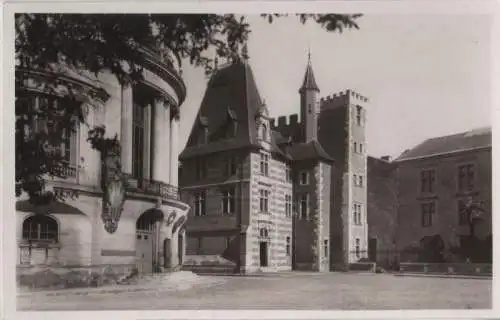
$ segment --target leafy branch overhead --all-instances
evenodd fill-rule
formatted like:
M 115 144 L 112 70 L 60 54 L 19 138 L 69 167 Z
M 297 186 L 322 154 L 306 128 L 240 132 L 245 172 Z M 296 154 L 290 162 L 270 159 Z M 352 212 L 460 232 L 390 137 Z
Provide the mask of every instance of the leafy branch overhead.
M 88 92 L 62 81 L 58 75 L 62 67 L 66 70 L 74 70 L 96 76 L 107 70 L 123 85 L 130 85 L 142 79 L 146 52 L 159 56 L 166 63 L 180 71 L 184 62 L 204 69 L 207 74 L 212 72 L 214 58 L 221 57 L 236 61 L 248 55 L 246 45 L 251 29 L 246 16 L 231 14 L 65 14 L 52 13 L 47 14 L 22 13 L 15 16 L 16 108 L 16 196 L 25 191 L 32 198 L 45 194 L 45 176 L 64 177 L 68 164 L 59 154 L 50 151 L 56 142 L 82 124 L 90 127 L 89 141 L 92 147 L 98 149 L 104 146 L 118 144 L 117 137 L 106 138 L 105 127 L 95 128 L 87 123 L 85 107 L 93 104 Z M 30 108 L 26 90 L 23 70 L 42 70 L 50 72 L 56 76 L 35 80 L 39 92 L 52 96 L 56 93 L 66 101 L 57 103 L 46 103 L 46 108 Z M 361 15 L 325 14 L 297 14 L 301 22 L 313 21 L 328 31 L 339 31 L 358 28 L 356 21 Z M 35 120 L 44 120 L 49 128 L 43 135 L 29 130 Z M 263 14 L 270 23 L 284 14 Z

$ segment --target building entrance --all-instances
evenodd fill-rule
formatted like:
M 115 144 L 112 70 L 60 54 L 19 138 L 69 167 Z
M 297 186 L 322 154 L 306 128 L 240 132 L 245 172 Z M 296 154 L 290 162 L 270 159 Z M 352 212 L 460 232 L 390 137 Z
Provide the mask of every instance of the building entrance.
M 263 267 L 267 267 L 268 265 L 268 243 L 266 242 L 260 242 L 260 266 Z

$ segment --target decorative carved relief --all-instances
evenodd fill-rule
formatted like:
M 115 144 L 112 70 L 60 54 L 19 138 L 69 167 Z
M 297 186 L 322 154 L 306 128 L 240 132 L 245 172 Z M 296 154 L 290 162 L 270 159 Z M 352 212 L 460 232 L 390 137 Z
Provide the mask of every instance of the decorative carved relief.
M 104 192 L 103 199 L 103 204 L 102 217 L 105 230 L 111 234 L 116 232 L 123 208 L 123 205 L 125 201 L 125 178 L 121 170 L 120 155 L 120 149 L 118 145 L 112 150 L 107 150 L 106 154 L 103 157 L 103 163 L 102 188 Z

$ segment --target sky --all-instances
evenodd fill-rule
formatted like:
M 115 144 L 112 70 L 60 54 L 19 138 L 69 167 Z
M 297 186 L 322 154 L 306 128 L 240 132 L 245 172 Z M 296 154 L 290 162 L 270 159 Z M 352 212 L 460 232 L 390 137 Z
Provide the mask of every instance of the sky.
M 312 22 L 302 25 L 296 17 L 281 18 L 270 24 L 260 16 L 249 16 L 248 21 L 252 30 L 248 46 L 251 66 L 261 97 L 266 101 L 271 117 L 299 113 L 300 103 L 298 90 L 304 75 L 309 47 L 316 81 L 321 91 L 321 98 L 347 89 L 351 89 L 369 98 L 370 102 L 365 106 L 367 111 L 367 150 L 369 155 L 378 157 L 388 155 L 395 157 L 426 139 L 492 125 L 491 114 L 491 37 L 492 17 L 485 15 L 400 15 L 365 15 L 358 20 L 360 30 L 346 30 L 342 33 L 331 33 Z M 183 75 L 188 89 L 187 98 L 181 108 L 181 137 L 180 146 L 184 147 L 205 91 L 207 79 L 201 69 L 184 66 Z

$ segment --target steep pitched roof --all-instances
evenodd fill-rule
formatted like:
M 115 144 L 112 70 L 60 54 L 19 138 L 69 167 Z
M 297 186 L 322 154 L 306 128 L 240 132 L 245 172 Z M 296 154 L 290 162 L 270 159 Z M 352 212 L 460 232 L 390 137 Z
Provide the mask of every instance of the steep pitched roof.
M 411 149 L 406 151 L 398 157 L 395 161 L 403 161 L 418 158 L 427 157 L 454 152 L 464 151 L 476 148 L 492 146 L 491 126 L 484 128 L 480 128 L 456 134 L 439 137 L 428 139 Z
M 206 130 L 195 121 L 185 148 L 180 155 L 181 159 L 232 149 L 248 147 L 258 147 L 255 117 L 262 103 L 250 66 L 244 62 L 235 62 L 216 71 L 209 80 L 205 94 L 198 112 L 198 118 L 202 116 L 208 119 L 206 127 L 208 131 L 210 144 L 198 144 L 198 138 Z M 218 133 L 227 125 L 228 121 L 236 121 L 237 125 L 236 135 L 230 138 L 219 137 Z
M 299 92 L 301 92 L 305 90 L 313 90 L 320 91 L 319 88 L 316 83 L 310 59 L 309 59 L 301 88 L 300 88 Z
M 292 144 L 287 150 L 287 152 L 293 160 L 301 161 L 299 160 L 311 160 L 315 159 L 322 160 L 328 162 L 335 162 L 335 160 L 331 157 L 328 154 L 323 148 L 319 142 L 315 140 L 306 143 L 304 142 Z

